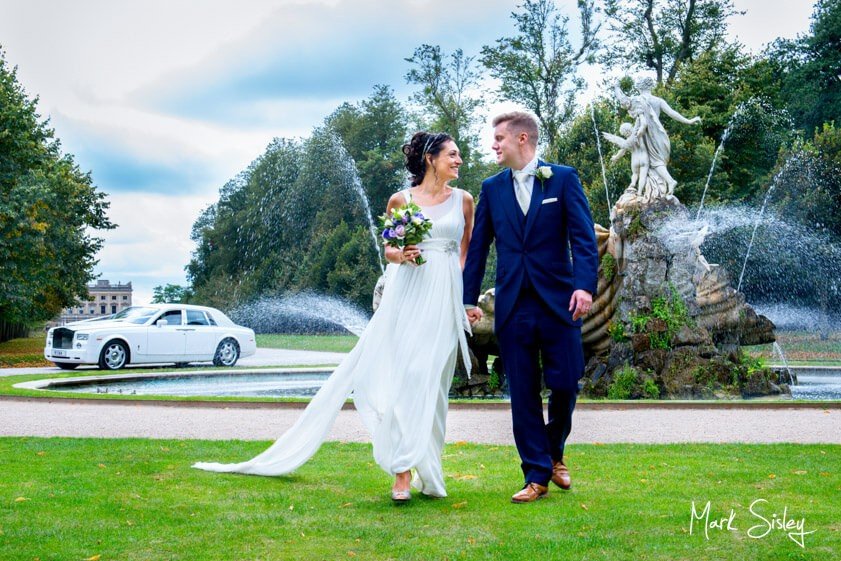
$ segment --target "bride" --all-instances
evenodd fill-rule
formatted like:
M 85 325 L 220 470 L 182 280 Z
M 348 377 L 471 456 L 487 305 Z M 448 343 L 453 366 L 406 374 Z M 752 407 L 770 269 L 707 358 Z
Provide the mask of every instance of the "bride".
M 274 476 L 290 473 L 314 455 L 326 437 L 342 405 L 351 394 L 372 439 L 374 459 L 381 468 L 395 477 L 391 495 L 396 503 L 410 500 L 410 485 L 428 496 L 445 497 L 446 493 L 441 463 L 449 390 L 460 348 L 465 367 L 470 371 L 465 331 L 471 330 L 462 303 L 462 274 L 473 225 L 474 201 L 470 194 L 447 184 L 457 178 L 462 160 L 458 147 L 448 134 L 419 132 L 402 149 L 412 186 L 391 196 L 386 211 L 414 202 L 433 223 L 428 238 L 419 244 L 400 248 L 386 247 L 386 283 L 381 302 L 356 345 L 319 390 L 296 423 L 269 448 L 251 460 L 236 464 L 196 463 L 193 467 L 204 470 Z M 420 266 L 412 263 L 421 253 L 427 261 Z

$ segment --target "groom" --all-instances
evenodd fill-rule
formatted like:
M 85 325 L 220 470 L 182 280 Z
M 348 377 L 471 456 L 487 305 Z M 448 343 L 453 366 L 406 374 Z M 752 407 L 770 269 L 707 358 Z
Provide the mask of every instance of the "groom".
M 545 163 L 537 159 L 538 123 L 530 113 L 513 112 L 500 115 L 493 120 L 494 144 L 498 164 L 508 168 L 483 182 L 464 271 L 464 302 L 471 324 L 482 318 L 482 311 L 476 307 L 491 242 L 495 240 L 497 255 L 495 306 L 495 329 L 510 392 L 515 442 L 522 461 L 525 486 L 511 498 L 514 503 L 532 502 L 546 495 L 550 480 L 565 490 L 572 486 L 569 472 L 563 461 L 564 444 L 569 433 L 580 379 L 584 369 L 580 318 L 589 312 L 597 285 L 598 251 L 589 206 L 574 168 Z M 541 378 L 551 393 L 548 404 L 548 424 L 544 422 L 541 394 Z

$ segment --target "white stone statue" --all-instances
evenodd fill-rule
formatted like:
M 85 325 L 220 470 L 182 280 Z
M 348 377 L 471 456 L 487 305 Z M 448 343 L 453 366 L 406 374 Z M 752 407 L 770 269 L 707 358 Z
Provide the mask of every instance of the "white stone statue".
M 619 202 L 631 198 L 640 198 L 646 202 L 659 198 L 672 198 L 677 181 L 672 178 L 667 169 L 671 148 L 669 138 L 660 120 L 661 112 L 684 124 L 697 124 L 701 122 L 701 117 L 687 118 L 669 106 L 668 102 L 650 93 L 655 85 L 654 78 L 645 75 L 638 78 L 635 83 L 638 95 L 629 98 L 616 83 L 615 94 L 621 105 L 626 108 L 635 120 L 630 133 L 623 133 L 624 138 L 605 134 L 605 138 L 620 147 L 620 151 L 611 159 L 615 161 L 627 152 L 631 152 L 634 177 L 631 184 Z M 628 128 L 623 126 L 626 132 Z
M 710 272 L 713 267 L 718 267 L 718 264 L 711 264 L 707 262 L 701 250 L 701 246 L 709 233 L 710 229 L 708 224 L 703 223 L 698 230 L 692 229 L 689 231 L 679 234 L 680 237 L 685 237 L 690 249 L 690 257 L 694 257 L 696 261 L 706 272 Z

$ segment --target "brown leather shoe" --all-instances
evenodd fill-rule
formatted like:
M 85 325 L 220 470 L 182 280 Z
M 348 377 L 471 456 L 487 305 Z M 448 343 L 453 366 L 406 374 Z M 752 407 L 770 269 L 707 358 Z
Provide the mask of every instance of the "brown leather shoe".
M 527 503 L 535 501 L 545 496 L 548 492 L 548 487 L 532 482 L 526 484 L 522 490 L 513 495 L 511 501 L 514 503 Z
M 568 469 L 563 462 L 558 461 L 553 464 L 553 474 L 550 480 L 563 490 L 569 490 L 571 487 L 571 477 Z

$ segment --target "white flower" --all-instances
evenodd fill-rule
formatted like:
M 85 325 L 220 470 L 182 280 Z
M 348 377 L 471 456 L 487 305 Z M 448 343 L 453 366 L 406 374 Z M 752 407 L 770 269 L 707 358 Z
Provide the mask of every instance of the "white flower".
M 553 173 L 550 166 L 541 166 L 536 169 L 535 176 L 538 179 L 542 182 L 552 177 Z

